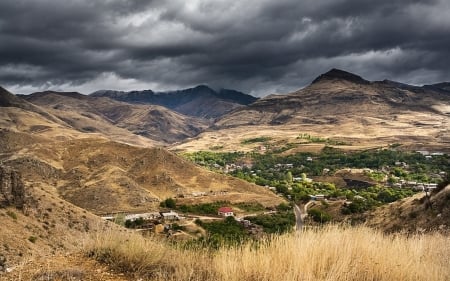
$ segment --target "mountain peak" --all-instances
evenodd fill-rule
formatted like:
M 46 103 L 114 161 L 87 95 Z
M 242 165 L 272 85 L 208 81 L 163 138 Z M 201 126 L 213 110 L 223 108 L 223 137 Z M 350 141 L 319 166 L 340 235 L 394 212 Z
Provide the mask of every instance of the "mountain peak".
M 0 107 L 7 107 L 16 106 L 20 105 L 20 104 L 22 100 L 4 88 L 0 86 Z
M 208 86 L 203 84 L 201 84 L 191 89 L 198 90 L 202 90 L 213 91 L 215 91 Z
M 362 84 L 369 84 L 369 81 L 368 81 L 357 75 L 346 71 L 334 68 L 329 71 L 321 75 L 315 79 L 312 83 L 313 84 L 324 81 L 337 80 L 344 80 L 355 83 Z

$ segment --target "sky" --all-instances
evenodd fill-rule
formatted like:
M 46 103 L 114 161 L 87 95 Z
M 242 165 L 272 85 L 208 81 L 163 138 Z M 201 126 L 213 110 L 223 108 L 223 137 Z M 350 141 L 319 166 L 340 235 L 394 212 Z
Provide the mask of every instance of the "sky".
M 168 0 L 164 1 L 124 0 L 0 0 L 0 85 L 15 93 L 25 94 L 45 90 L 77 91 L 87 94 L 100 89 L 129 90 L 151 89 L 159 91 L 187 88 L 204 83 L 212 87 L 234 89 L 257 96 L 294 91 L 307 85 L 316 77 L 332 68 L 338 68 L 355 73 L 369 80 L 387 79 L 418 85 L 450 81 L 450 0 L 241 0 Z

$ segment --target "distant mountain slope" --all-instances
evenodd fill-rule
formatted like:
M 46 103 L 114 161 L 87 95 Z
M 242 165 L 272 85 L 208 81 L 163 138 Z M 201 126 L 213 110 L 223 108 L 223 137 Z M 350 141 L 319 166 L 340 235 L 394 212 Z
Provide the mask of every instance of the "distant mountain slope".
M 173 143 L 194 136 L 204 129 L 208 125 L 205 121 L 197 118 L 185 116 L 160 106 L 151 105 L 137 105 L 121 102 L 103 97 L 98 97 L 88 96 L 77 93 L 70 93 L 46 91 L 22 97 L 31 102 L 44 108 L 61 119 L 65 121 L 78 130 L 85 132 L 99 132 L 107 135 L 120 128 L 125 129 L 135 134 L 140 135 L 164 143 Z
M 100 97 L 108 97 L 113 99 L 130 103 L 160 105 L 186 115 L 204 118 L 216 118 L 232 110 L 251 103 L 257 100 L 257 98 L 237 91 L 224 89 L 217 91 L 203 85 L 179 91 L 159 92 L 154 92 L 150 90 L 125 92 L 103 90 L 92 93 L 91 96 Z
M 0 86 L 0 107 L 7 108 L 19 108 L 23 110 L 29 111 L 40 115 L 44 118 L 48 119 L 55 122 L 58 122 L 57 118 L 56 118 L 41 108 L 32 104 L 28 102 L 22 98 L 17 96 L 10 92 Z
M 367 218 L 366 225 L 378 228 L 390 232 L 394 232 L 405 231 L 411 233 L 426 232 L 438 230 L 442 232 L 450 233 L 450 185 L 448 185 L 437 193 L 432 193 L 430 197 L 430 201 L 427 200 L 423 192 L 418 194 L 376 209 Z M 428 206 L 431 202 L 431 208 Z
M 315 79 L 311 85 L 298 91 L 284 95 L 272 95 L 261 99 L 248 106 L 238 109 L 224 116 L 216 122 L 217 128 L 244 125 L 254 125 L 269 124 L 273 125 L 292 124 L 308 124 L 312 123 L 323 124 L 338 124 L 346 118 L 353 118 L 368 117 L 374 117 L 383 119 L 387 117 L 394 118 L 394 115 L 399 114 L 403 111 L 409 111 L 426 112 L 432 114 L 447 115 L 450 110 L 441 110 L 433 106 L 450 105 L 450 95 L 443 92 L 430 90 L 426 87 L 415 87 L 390 81 L 376 82 L 369 82 L 356 75 L 340 70 L 333 69 Z
M 243 202 L 248 201 L 256 201 L 268 206 L 274 206 L 284 201 L 273 193 L 263 188 L 232 177 L 207 171 L 182 158 L 161 148 L 141 148 L 100 139 L 93 138 L 58 142 L 41 142 L 26 144 L 20 147 L 2 148 L 0 156 L 0 161 L 22 173 L 24 180 L 36 185 L 48 186 L 63 198 L 71 203 L 95 213 L 100 213 L 130 211 L 146 211 L 159 209 L 159 201 L 182 194 L 186 198 L 177 200 L 189 200 L 189 196 L 194 192 L 204 192 L 205 196 L 197 199 L 204 201 L 218 201 L 222 200 Z M 0 144 L 2 138 L 13 139 L 6 134 L 0 134 Z
M 445 84 L 438 84 L 432 88 L 426 86 L 418 87 L 386 80 L 379 82 L 370 82 L 356 75 L 340 70 L 334 69 L 315 79 L 312 84 L 298 91 L 289 94 L 267 96 L 247 106 L 239 108 L 216 120 L 214 128 L 218 130 L 244 126 L 297 126 L 299 131 L 311 131 L 319 135 L 367 137 L 378 138 L 395 134 L 422 137 L 426 136 L 445 142 L 450 142 L 450 92 L 446 90 Z

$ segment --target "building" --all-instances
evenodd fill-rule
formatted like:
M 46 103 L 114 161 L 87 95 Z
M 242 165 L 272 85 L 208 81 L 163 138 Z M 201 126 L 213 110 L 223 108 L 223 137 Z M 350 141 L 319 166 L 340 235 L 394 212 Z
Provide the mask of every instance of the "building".
M 315 200 L 320 201 L 327 199 L 324 197 L 326 196 L 322 194 L 318 194 L 316 195 L 309 195 L 311 200 Z
M 178 213 L 175 212 L 171 210 L 168 212 L 162 212 L 160 213 L 162 218 L 165 220 L 178 220 L 179 218 L 179 217 Z
M 218 214 L 220 216 L 226 217 L 230 216 L 234 216 L 234 215 L 233 211 L 231 207 L 221 207 L 220 209 L 219 207 Z
M 130 214 L 125 216 L 125 220 L 135 221 L 135 220 L 139 219 L 150 220 L 154 219 L 158 219 L 162 216 L 158 213 L 143 213 L 139 214 Z

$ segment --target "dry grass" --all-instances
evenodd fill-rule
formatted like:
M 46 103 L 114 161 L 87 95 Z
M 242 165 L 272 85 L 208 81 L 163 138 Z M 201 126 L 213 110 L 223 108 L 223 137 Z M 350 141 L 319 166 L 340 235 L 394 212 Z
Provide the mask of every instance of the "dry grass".
M 213 254 L 196 250 L 180 250 L 152 238 L 144 238 L 134 234 L 119 235 L 111 233 L 101 234 L 86 246 L 86 251 L 98 260 L 109 264 L 113 269 L 130 274 L 135 277 L 143 277 L 152 280 L 280 280 L 440 280 L 450 280 L 450 242 L 448 237 L 436 234 L 407 237 L 403 235 L 388 236 L 368 228 L 347 228 L 331 226 L 323 229 L 308 230 L 301 233 L 269 238 L 258 245 L 246 244 L 236 248 L 223 248 Z
M 95 258 L 96 260 L 109 265 L 112 270 L 123 273 L 138 278 L 145 278 L 149 280 L 216 280 L 214 273 L 209 262 L 208 253 L 191 250 L 187 250 L 175 249 L 164 242 L 156 238 L 146 238 L 136 233 L 107 231 L 96 235 L 93 239 L 88 241 L 85 245 L 85 250 L 88 256 Z

